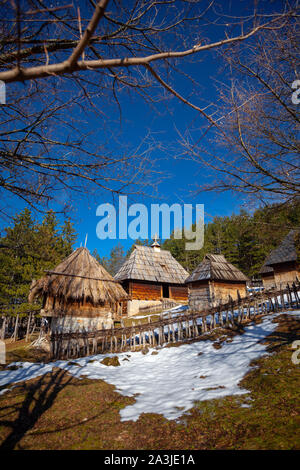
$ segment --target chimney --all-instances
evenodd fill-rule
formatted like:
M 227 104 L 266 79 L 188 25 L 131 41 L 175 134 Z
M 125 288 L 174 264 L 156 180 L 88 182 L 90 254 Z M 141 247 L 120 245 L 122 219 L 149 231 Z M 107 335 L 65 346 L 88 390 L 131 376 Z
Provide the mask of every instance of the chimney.
M 160 252 L 160 244 L 158 242 L 158 237 L 156 233 L 153 239 L 154 241 L 154 242 L 151 246 L 155 252 Z

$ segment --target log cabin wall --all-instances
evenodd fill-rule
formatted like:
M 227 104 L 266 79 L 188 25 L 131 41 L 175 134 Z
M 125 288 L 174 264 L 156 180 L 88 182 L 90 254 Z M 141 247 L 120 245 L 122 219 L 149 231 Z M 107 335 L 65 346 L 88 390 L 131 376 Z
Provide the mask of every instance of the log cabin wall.
M 125 290 L 129 295 L 129 299 L 127 303 L 127 310 L 126 312 L 128 316 L 132 316 L 138 314 L 141 308 L 146 307 L 155 307 L 161 303 L 162 293 L 162 286 L 158 284 L 136 281 L 123 281 L 122 284 Z
M 131 281 L 129 284 L 129 294 L 132 299 L 145 300 L 160 300 L 162 297 L 162 286 L 159 284 L 141 282 L 135 281 Z
M 261 276 L 262 278 L 263 286 L 266 290 L 274 287 L 275 285 L 275 279 L 273 274 L 262 274 Z
M 163 290 L 161 284 L 148 283 L 144 283 L 135 281 L 131 281 L 127 290 L 125 284 L 124 287 L 127 291 L 132 299 L 145 300 L 160 300 L 163 296 Z M 169 285 L 169 298 L 178 301 L 187 301 L 188 297 L 188 290 L 187 286 L 177 285 Z
M 245 297 L 247 292 L 245 283 L 221 282 L 223 281 L 210 281 L 211 295 L 212 302 L 211 306 L 218 306 L 220 302 L 223 303 L 229 302 L 228 301 L 229 294 L 234 301 L 238 299 L 237 289 L 239 292 L 241 297 Z
M 188 295 L 189 307 L 192 311 L 199 310 L 206 308 L 210 305 L 211 299 L 211 294 L 210 289 L 209 282 L 205 281 L 200 281 L 189 284 L 188 288 Z
M 170 285 L 169 288 L 169 298 L 179 302 L 186 302 L 188 299 L 188 287 L 186 286 L 182 286 Z
M 237 300 L 238 297 L 237 292 L 238 289 L 241 297 L 246 297 L 246 283 L 233 283 L 217 281 L 200 281 L 189 284 L 189 306 L 192 311 L 204 309 L 210 307 L 214 307 L 218 306 L 220 302 L 224 303 L 228 302 L 228 297 L 231 296 L 233 300 Z
M 297 276 L 299 279 L 300 273 L 300 268 L 298 264 L 293 262 L 289 263 L 288 262 L 286 263 L 282 263 L 277 265 L 273 265 L 274 271 L 275 284 L 280 287 L 280 284 L 285 285 L 288 283 L 291 283 L 295 281 Z
M 163 288 L 162 284 L 158 283 L 135 281 L 124 281 L 122 284 L 124 289 L 129 295 L 129 299 L 127 303 L 127 314 L 130 316 L 137 314 L 145 308 L 157 307 L 161 304 L 163 296 Z M 168 284 L 169 294 L 169 299 L 178 302 L 186 302 L 188 299 L 188 291 L 187 286 L 177 285 L 172 285 Z

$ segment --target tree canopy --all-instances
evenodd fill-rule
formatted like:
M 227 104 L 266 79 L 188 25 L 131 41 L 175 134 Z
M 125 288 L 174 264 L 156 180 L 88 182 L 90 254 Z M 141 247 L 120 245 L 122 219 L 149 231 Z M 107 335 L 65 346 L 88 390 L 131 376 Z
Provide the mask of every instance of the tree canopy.
M 75 240 L 76 236 L 71 219 L 67 219 L 60 225 L 53 211 L 48 211 L 42 221 L 38 222 L 34 219 L 30 210 L 27 208 L 12 219 L 12 224 L 4 230 L 4 235 L 0 240 L 0 299 L 1 313 L 11 314 L 13 315 L 18 313 L 25 314 L 32 310 L 37 310 L 41 306 L 28 304 L 28 294 L 32 280 L 44 276 L 46 271 L 52 269 L 67 256 L 72 252 L 72 246 Z
M 270 251 L 279 245 L 283 238 L 291 229 L 300 228 L 300 200 L 284 205 L 275 204 L 260 208 L 256 210 L 252 214 L 243 209 L 239 214 L 234 214 L 230 216 L 214 217 L 212 221 L 204 225 L 204 245 L 201 250 L 189 251 L 184 250 L 185 238 L 179 240 L 172 238 L 164 242 L 162 248 L 170 250 L 174 257 L 190 272 L 199 264 L 207 253 L 221 253 L 231 262 L 243 272 L 250 277 L 257 277 L 260 269 Z

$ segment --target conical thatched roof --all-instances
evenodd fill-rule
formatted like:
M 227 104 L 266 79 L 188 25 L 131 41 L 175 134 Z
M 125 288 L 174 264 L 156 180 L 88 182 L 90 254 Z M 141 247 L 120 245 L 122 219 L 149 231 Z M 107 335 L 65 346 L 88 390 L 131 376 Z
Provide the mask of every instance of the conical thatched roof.
M 177 261 L 168 250 L 155 251 L 153 247 L 148 247 L 136 245 L 134 250 L 127 261 L 123 265 L 115 276 L 115 279 L 119 281 L 130 280 L 136 280 L 175 284 L 184 284 L 185 280 L 189 274 Z
M 33 283 L 30 290 L 29 297 L 29 302 L 32 302 L 36 297 L 44 294 L 70 301 L 85 301 L 90 302 L 94 305 L 101 305 L 105 303 L 112 303 L 127 298 L 127 294 L 119 283 L 115 282 L 113 278 L 99 263 L 89 252 L 87 248 L 82 247 L 77 249 L 55 268 L 44 277 Z
M 198 265 L 191 275 L 186 279 L 186 283 L 188 283 L 203 280 L 230 281 L 238 281 L 245 282 L 249 280 L 239 269 L 226 260 L 224 256 L 219 254 L 207 254 L 204 258 L 202 262 Z
M 299 237 L 299 230 L 291 230 L 286 236 L 278 247 L 272 251 L 265 261 L 264 265 L 270 266 L 281 263 L 289 262 L 293 262 L 297 261 L 297 237 Z

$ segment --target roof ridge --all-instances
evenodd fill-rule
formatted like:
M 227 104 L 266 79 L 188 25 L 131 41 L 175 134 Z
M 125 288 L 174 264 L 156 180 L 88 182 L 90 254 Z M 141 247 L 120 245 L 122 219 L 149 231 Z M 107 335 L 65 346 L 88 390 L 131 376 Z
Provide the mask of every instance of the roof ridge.
M 154 251 L 153 247 L 152 246 L 138 245 L 134 245 L 136 249 L 142 250 L 144 249 Z M 156 253 L 165 252 L 165 253 L 169 253 L 171 254 L 169 250 L 165 250 L 161 248 L 160 247 L 160 251 L 156 251 Z

